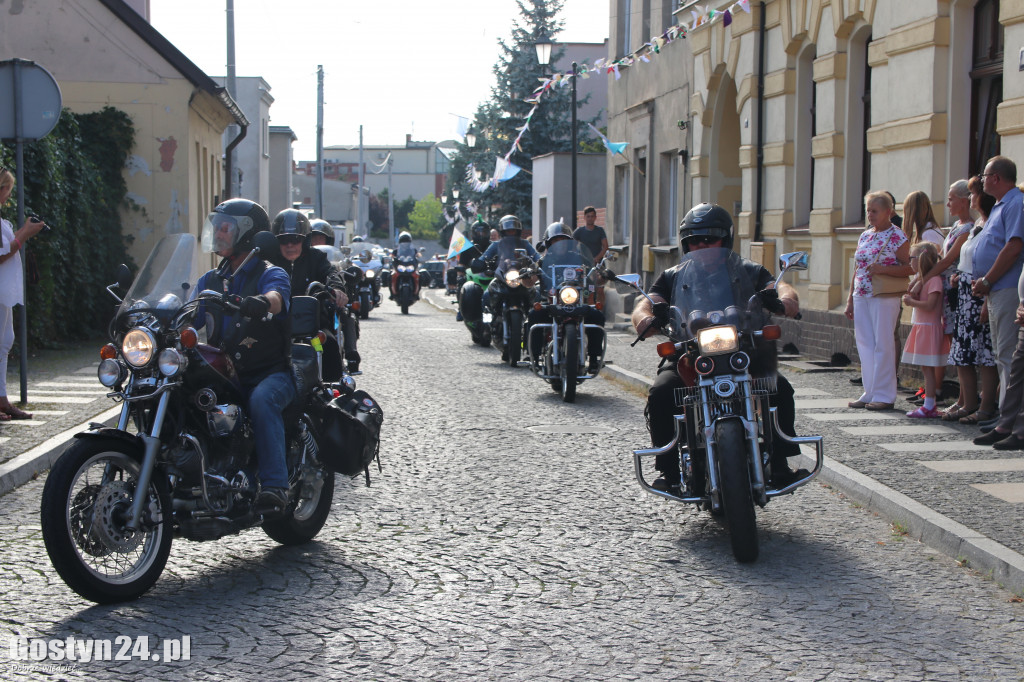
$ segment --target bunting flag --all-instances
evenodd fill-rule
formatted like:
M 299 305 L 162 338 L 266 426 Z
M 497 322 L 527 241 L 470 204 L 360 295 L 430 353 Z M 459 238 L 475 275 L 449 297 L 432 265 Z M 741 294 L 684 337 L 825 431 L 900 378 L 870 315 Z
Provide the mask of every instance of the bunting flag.
M 613 154 L 622 154 L 628 145 L 628 142 L 623 142 L 613 143 L 594 126 L 588 122 L 588 125 L 595 134 L 599 136 L 606 149 Z
M 454 257 L 473 246 L 472 242 L 467 239 L 457 228 L 454 227 L 446 259 L 449 259 Z

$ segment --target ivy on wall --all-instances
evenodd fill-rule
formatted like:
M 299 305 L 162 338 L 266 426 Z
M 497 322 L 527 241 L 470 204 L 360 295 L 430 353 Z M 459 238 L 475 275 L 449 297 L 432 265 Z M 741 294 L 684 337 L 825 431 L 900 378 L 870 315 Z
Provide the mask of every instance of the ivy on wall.
M 68 341 L 86 339 L 106 331 L 107 324 L 116 307 L 105 287 L 112 282 L 119 263 L 131 263 L 127 251 L 128 239 L 122 233 L 120 209 L 126 207 L 123 168 L 134 143 L 134 128 L 127 114 L 107 106 L 99 112 L 78 115 L 65 108 L 56 127 L 47 137 L 24 145 L 24 185 L 25 207 L 43 217 L 53 229 L 32 239 L 28 248 L 26 304 L 31 347 L 58 348 Z M 0 146 L 0 165 L 14 169 L 14 144 Z M 17 218 L 16 191 L 9 202 L 0 209 L 0 215 L 15 224 Z

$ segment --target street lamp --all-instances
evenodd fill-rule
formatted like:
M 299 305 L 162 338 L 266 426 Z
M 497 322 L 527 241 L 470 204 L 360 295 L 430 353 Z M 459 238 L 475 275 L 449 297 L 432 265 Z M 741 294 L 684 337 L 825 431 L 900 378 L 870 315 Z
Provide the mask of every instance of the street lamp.
M 571 76 L 571 216 L 571 229 L 575 230 L 577 226 L 577 104 L 577 63 L 573 60 Z M 553 43 L 544 33 L 535 43 L 539 66 L 546 68 L 550 65 L 550 61 Z
M 474 148 L 476 144 L 477 137 L 471 125 L 465 136 L 466 144 L 469 148 Z

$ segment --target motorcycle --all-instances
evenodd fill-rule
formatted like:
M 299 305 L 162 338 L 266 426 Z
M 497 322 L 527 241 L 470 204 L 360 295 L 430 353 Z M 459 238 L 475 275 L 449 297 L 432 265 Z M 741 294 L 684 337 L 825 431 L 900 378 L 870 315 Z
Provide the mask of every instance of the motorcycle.
M 346 345 L 345 329 L 348 328 L 355 339 L 359 339 L 359 322 L 358 311 L 353 309 L 353 302 L 358 299 L 357 283 L 357 275 L 348 268 L 344 253 L 336 247 L 324 245 L 312 247 L 324 252 L 332 264 L 337 268 L 343 279 L 345 291 L 348 301 L 343 308 L 338 309 L 325 286 L 319 282 L 315 288 L 312 282 L 305 295 L 317 297 L 321 304 L 321 321 L 325 323 L 324 328 L 334 335 L 340 348 L 344 349 Z M 351 367 L 342 349 L 342 371 L 343 377 L 360 375 L 361 373 L 354 361 Z
M 461 265 L 455 267 L 454 271 L 461 275 L 465 274 L 465 281 L 457 291 L 457 301 L 465 326 L 469 330 L 473 342 L 478 345 L 486 347 L 491 345 L 491 333 L 490 324 L 492 317 L 489 311 L 485 310 L 483 303 L 483 296 L 493 278 L 492 274 L 485 270 L 468 269 Z
M 410 243 L 399 243 L 392 261 L 392 271 L 389 284 L 394 293 L 396 303 L 400 306 L 402 314 L 408 314 L 410 306 L 418 300 L 417 285 L 424 280 L 418 270 L 418 258 L 421 252 Z M 425 278 L 429 281 L 429 275 Z
M 597 376 L 598 372 L 588 373 L 585 363 L 590 354 L 588 346 L 599 335 L 601 339 L 601 359 L 603 360 L 607 341 L 604 328 L 597 324 L 586 324 L 585 316 L 594 308 L 585 302 L 590 279 L 588 270 L 594 261 L 586 246 L 573 239 L 555 241 L 546 248 L 540 264 L 544 286 L 549 287 L 546 301 L 535 304 L 535 310 L 544 312 L 551 322 L 530 325 L 526 346 L 529 354 L 531 368 L 537 376 L 549 382 L 553 389 L 559 392 L 564 402 L 574 402 L 578 383 Z M 535 358 L 535 349 L 541 349 L 540 356 Z
M 372 256 L 368 250 L 354 260 L 347 271 L 353 275 L 356 281 L 353 309 L 357 311 L 359 319 L 368 319 L 370 311 L 381 304 L 379 275 L 382 269 L 382 264 L 380 260 Z
M 41 505 L 42 536 L 49 556 L 60 577 L 79 595 L 101 604 L 138 598 L 156 582 L 167 562 L 173 536 L 204 542 L 257 527 L 281 544 L 301 544 L 315 537 L 324 526 L 333 500 L 335 473 L 370 476 L 368 466 L 375 456 L 383 412 L 370 397 L 343 383 L 327 386 L 320 381 L 317 353 L 308 342 L 319 332 L 318 304 L 315 298 L 296 296 L 291 303 L 292 359 L 298 398 L 284 411 L 289 485 L 287 506 L 268 509 L 258 506 L 253 428 L 244 408 L 247 399 L 229 356 L 219 349 L 199 342 L 199 333 L 189 324 L 200 306 L 237 312 L 240 297 L 210 290 L 190 293 L 190 282 L 198 281 L 196 237 L 177 233 L 161 239 L 132 283 L 127 267 L 121 266 L 117 284 L 106 288 L 121 303 L 110 327 L 111 342 L 103 347 L 97 377 L 122 408 L 116 428 L 93 424 L 59 456 L 45 482 Z M 261 252 L 279 248 L 271 233 L 260 233 L 246 261 Z
M 538 271 L 536 265 L 524 249 L 517 247 L 521 240 L 515 237 L 502 237 L 494 263 L 493 278 L 487 289 L 492 316 L 491 324 L 491 341 L 502 353 L 502 361 L 516 367 L 521 357 L 526 312 L 532 306 Z
M 658 496 L 695 505 L 727 520 L 733 554 L 739 562 L 753 562 L 759 554 L 755 506 L 763 507 L 771 498 L 790 493 L 814 479 L 824 465 L 822 436 L 789 436 L 779 430 L 776 409 L 768 404 L 776 389 L 775 374 L 755 378 L 750 367 L 761 343 L 780 338 L 781 328 L 772 325 L 754 285 L 739 265 L 739 257 L 729 249 L 707 248 L 688 252 L 678 267 L 664 330 L 670 339 L 657 346 L 662 359 L 674 359 L 686 387 L 676 390 L 676 437 L 664 447 L 633 450 L 635 475 L 643 490 Z M 817 454 L 812 472 L 776 489 L 770 483 L 773 433 L 791 443 L 814 445 Z M 678 445 L 683 487 L 677 492 L 654 489 L 644 478 L 642 460 L 671 452 Z M 782 255 L 776 285 L 787 271 L 807 269 L 807 253 L 795 252 Z M 651 300 L 640 288 L 640 275 L 618 275 L 603 269 L 602 275 Z M 713 286 L 714 279 L 723 281 L 725 285 Z

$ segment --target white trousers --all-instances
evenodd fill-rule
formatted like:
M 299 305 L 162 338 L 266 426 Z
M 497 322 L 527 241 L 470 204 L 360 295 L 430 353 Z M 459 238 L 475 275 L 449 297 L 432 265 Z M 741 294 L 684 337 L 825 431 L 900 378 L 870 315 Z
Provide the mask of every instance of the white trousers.
M 897 382 L 894 334 L 901 310 L 900 297 L 896 296 L 872 297 L 862 297 L 854 296 L 854 319 L 855 337 L 862 370 L 863 384 L 863 393 L 859 400 L 870 402 L 894 403 L 897 395 Z
M 7 379 L 8 357 L 11 350 L 12 350 L 15 338 L 13 322 L 13 308 L 8 306 L 0 305 L 0 397 L 7 396 Z

